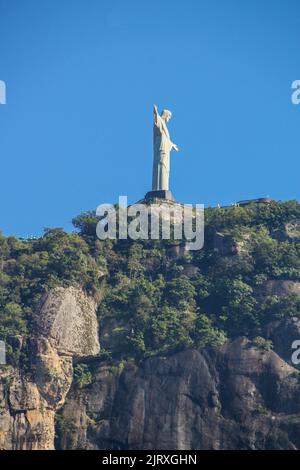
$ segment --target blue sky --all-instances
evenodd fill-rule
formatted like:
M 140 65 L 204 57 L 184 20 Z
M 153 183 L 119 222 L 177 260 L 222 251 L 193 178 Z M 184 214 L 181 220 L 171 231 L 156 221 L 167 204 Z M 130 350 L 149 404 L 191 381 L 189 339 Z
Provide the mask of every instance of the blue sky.
M 5 80 L 7 88 L 7 105 L 0 105 L 0 147 L 1 169 L 0 202 L 0 227 L 6 235 L 41 234 L 43 227 L 64 227 L 70 231 L 72 217 L 105 202 L 116 203 L 120 194 L 127 194 L 130 202 L 138 201 L 151 187 L 152 147 L 152 103 L 172 110 L 173 118 L 169 126 L 172 139 L 180 148 L 180 153 L 173 153 L 171 164 L 171 188 L 178 201 L 208 205 L 227 204 L 238 200 L 269 195 L 275 199 L 299 199 L 300 123 L 300 107 L 291 104 L 291 83 L 300 77 L 300 1 L 294 0 L 0 0 L 0 80 Z

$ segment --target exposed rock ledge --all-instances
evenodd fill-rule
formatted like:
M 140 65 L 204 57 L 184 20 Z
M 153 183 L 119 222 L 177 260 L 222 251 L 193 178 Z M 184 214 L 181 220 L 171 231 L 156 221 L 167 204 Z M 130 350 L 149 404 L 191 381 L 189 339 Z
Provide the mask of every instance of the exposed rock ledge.
M 282 297 L 292 295 L 300 295 L 300 282 L 293 281 L 289 280 L 267 280 L 261 287 L 261 293 L 264 295 L 276 295 Z
M 54 448 L 54 438 L 55 434 L 54 423 L 55 413 L 64 402 L 72 381 L 73 373 L 72 356 L 81 357 L 96 355 L 99 351 L 98 327 L 95 302 L 81 290 L 73 287 L 67 288 L 56 288 L 45 294 L 35 317 L 37 335 L 31 339 L 33 377 L 21 376 L 18 370 L 7 369 L 1 371 L 0 382 L 0 449 L 34 449 L 45 450 Z
M 97 305 L 93 298 L 86 295 L 80 290 L 73 287 L 64 288 L 62 287 L 57 287 L 43 296 L 36 317 L 35 317 L 38 335 L 46 337 L 52 346 L 61 354 L 83 357 L 99 353 L 98 324 L 96 314 Z

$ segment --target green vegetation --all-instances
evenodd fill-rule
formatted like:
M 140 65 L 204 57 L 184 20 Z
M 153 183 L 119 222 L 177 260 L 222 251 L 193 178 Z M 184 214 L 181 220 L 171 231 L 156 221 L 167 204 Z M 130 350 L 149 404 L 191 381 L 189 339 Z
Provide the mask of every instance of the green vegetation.
M 56 438 L 66 433 L 71 433 L 75 431 L 76 431 L 76 427 L 75 423 L 71 418 L 67 418 L 60 412 L 59 412 L 55 414 L 55 420 Z
M 32 315 L 35 310 L 42 295 L 47 290 L 56 286 L 67 286 L 81 284 L 88 292 L 95 293 L 100 285 L 100 271 L 95 258 L 91 255 L 89 246 L 82 237 L 77 234 L 68 234 L 60 229 L 46 229 L 43 237 L 26 241 L 11 237 L 5 237 L 0 234 L 0 339 L 6 341 L 9 362 L 15 365 L 20 356 L 14 354 L 10 344 L 10 338 L 20 334 L 25 339 L 23 350 L 26 351 L 26 340 L 30 326 Z
M 32 315 L 44 291 L 57 285 L 66 286 L 79 284 L 88 292 L 96 296 L 103 290 L 102 274 L 106 273 L 104 298 L 99 305 L 99 319 L 102 324 L 111 322 L 110 341 L 106 347 L 108 356 L 122 360 L 134 359 L 139 360 L 149 356 L 189 347 L 217 347 L 225 343 L 227 339 L 245 334 L 259 346 L 269 350 L 271 346 L 264 337 L 265 326 L 269 321 L 291 315 L 300 315 L 300 300 L 298 296 L 281 297 L 274 295 L 262 295 L 266 280 L 285 280 L 300 281 L 300 245 L 295 238 L 290 240 L 285 234 L 285 224 L 300 221 L 300 204 L 294 200 L 286 203 L 255 204 L 244 207 L 206 209 L 205 216 L 206 227 L 204 249 L 190 253 L 185 257 L 175 259 L 169 254 L 177 241 L 164 241 L 97 240 L 95 234 L 97 219 L 92 212 L 79 215 L 73 222 L 78 233 L 67 234 L 60 229 L 46 229 L 44 236 L 38 239 L 22 241 L 12 237 L 0 236 L 0 339 L 9 340 L 9 336 L 20 335 L 26 338 L 30 329 Z M 76 367 L 75 376 L 79 386 L 84 386 L 91 378 L 88 371 Z M 215 235 L 220 231 L 228 247 L 220 247 Z M 19 360 L 11 354 L 11 363 Z
M 273 348 L 273 344 L 272 341 L 266 339 L 262 337 L 258 336 L 253 339 L 253 344 L 257 347 L 263 349 L 267 351 L 269 351 Z
M 80 388 L 82 388 L 92 383 L 93 377 L 92 371 L 89 368 L 87 364 L 77 364 L 74 368 L 74 381 L 76 385 Z

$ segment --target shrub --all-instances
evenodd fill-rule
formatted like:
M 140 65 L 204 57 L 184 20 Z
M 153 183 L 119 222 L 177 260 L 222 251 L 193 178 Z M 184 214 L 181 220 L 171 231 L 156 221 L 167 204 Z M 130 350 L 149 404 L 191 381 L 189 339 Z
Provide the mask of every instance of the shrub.
M 80 388 L 82 388 L 92 383 L 93 379 L 93 376 L 91 371 L 88 366 L 89 365 L 83 364 L 77 364 L 74 369 L 74 381 L 76 385 Z
M 271 340 L 268 340 L 260 336 L 258 336 L 253 339 L 253 343 L 256 347 L 269 351 L 273 348 L 273 344 Z

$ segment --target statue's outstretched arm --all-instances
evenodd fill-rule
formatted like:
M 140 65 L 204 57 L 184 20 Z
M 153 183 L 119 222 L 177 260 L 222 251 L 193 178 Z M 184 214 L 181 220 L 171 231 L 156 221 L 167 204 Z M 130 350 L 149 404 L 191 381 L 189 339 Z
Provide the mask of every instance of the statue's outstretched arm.
M 159 114 L 158 111 L 157 105 L 154 105 L 154 122 L 155 126 L 157 126 L 160 130 L 161 132 L 161 119 Z

